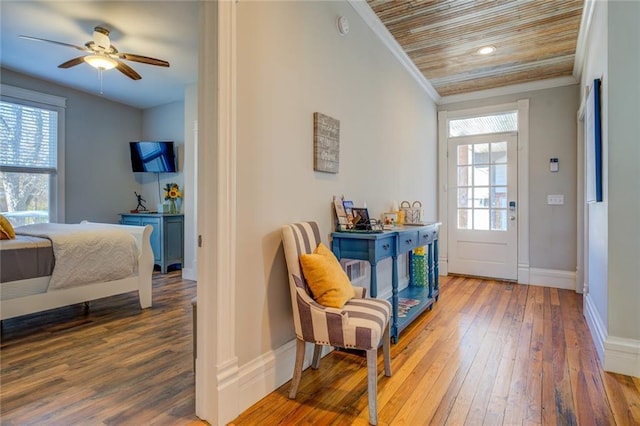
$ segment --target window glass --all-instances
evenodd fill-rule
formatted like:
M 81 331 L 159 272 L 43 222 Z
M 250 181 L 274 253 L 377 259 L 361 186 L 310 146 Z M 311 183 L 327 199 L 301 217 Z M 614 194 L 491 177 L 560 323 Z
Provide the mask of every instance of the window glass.
M 55 194 L 58 183 L 56 177 L 58 170 L 57 160 L 58 144 L 59 114 L 57 110 L 11 101 L 1 100 L 0 105 L 0 210 L 14 226 L 51 221 L 56 204 Z
M 449 137 L 455 137 L 486 134 L 517 131 L 517 111 L 502 113 L 493 115 L 476 117 L 461 119 L 455 119 L 449 120 Z

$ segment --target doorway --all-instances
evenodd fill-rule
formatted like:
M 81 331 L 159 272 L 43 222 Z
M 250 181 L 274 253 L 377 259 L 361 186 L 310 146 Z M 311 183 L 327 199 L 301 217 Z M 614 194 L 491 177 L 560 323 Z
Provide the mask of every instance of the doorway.
M 529 283 L 528 210 L 528 100 L 520 100 L 514 103 L 480 107 L 471 109 L 439 112 L 439 216 L 442 223 L 441 234 L 440 268 L 443 274 L 450 273 Z
M 497 134 L 448 138 L 449 156 L 449 189 L 448 193 L 449 251 L 449 271 L 453 273 L 498 278 L 508 280 L 517 280 L 517 137 L 515 133 Z

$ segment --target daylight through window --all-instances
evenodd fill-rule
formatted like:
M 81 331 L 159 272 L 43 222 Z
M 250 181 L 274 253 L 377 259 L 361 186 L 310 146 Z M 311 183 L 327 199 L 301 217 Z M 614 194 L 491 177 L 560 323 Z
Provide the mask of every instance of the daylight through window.
M 0 104 L 0 211 L 15 226 L 34 223 L 50 222 L 58 216 L 56 210 L 57 205 L 58 167 L 58 157 L 59 113 L 58 108 L 44 105 L 37 105 L 33 102 L 21 102 L 12 98 L 8 101 L 4 96 Z

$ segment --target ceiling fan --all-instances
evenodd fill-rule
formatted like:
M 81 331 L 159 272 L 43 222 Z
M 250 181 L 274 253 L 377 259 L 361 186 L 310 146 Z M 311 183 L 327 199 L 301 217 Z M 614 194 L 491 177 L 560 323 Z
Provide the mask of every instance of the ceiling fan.
M 155 58 L 128 53 L 119 52 L 111 43 L 109 37 L 109 30 L 99 26 L 95 26 L 93 34 L 93 40 L 87 42 L 83 47 L 57 41 L 22 35 L 19 37 L 24 39 L 50 43 L 73 48 L 88 53 L 84 55 L 74 58 L 59 65 L 58 68 L 69 68 L 85 62 L 97 69 L 102 70 L 106 70 L 115 68 L 131 79 L 138 80 L 142 78 L 138 73 L 121 60 L 132 61 L 147 64 L 166 67 L 170 66 L 169 62 Z

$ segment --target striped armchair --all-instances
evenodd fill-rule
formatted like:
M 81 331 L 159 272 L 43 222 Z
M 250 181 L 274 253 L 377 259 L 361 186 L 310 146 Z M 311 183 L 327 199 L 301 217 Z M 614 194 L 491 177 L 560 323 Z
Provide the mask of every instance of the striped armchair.
M 340 309 L 323 306 L 314 301 L 303 274 L 299 259 L 300 254 L 312 253 L 321 241 L 320 232 L 316 222 L 304 222 L 282 226 L 282 237 L 288 272 L 296 336 L 296 358 L 289 398 L 295 399 L 301 377 L 305 351 L 305 342 L 315 343 L 312 368 L 318 369 L 322 345 L 362 350 L 366 351 L 368 375 L 369 423 L 377 425 L 377 350 L 382 342 L 383 350 L 385 376 L 391 376 L 389 319 L 391 315 L 391 307 L 388 300 L 365 298 L 366 288 L 354 287 L 356 296 Z

